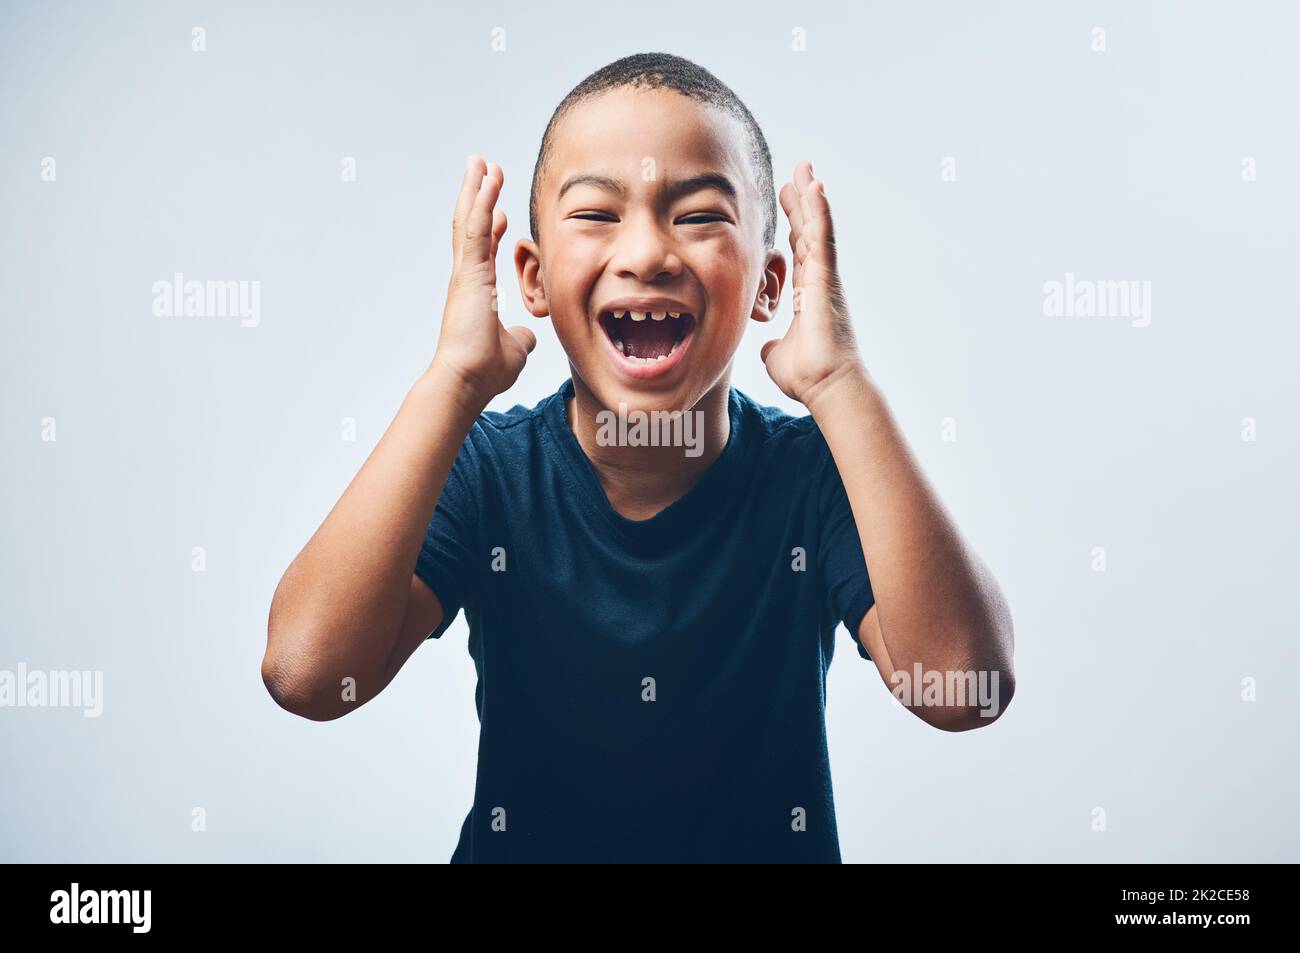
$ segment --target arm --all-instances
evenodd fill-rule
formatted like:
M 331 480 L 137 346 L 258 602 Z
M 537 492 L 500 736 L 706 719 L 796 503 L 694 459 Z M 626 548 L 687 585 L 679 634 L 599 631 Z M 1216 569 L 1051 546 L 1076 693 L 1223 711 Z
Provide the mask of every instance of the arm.
M 337 718 L 377 695 L 443 617 L 436 596 L 413 573 L 423 537 L 459 449 L 473 424 L 491 398 L 514 384 L 536 339 L 525 328 L 503 329 L 495 313 L 495 254 L 506 225 L 504 213 L 494 208 L 503 180 L 500 168 L 473 156 L 460 189 L 453 221 L 453 272 L 437 350 L 432 363 L 407 394 L 394 420 L 327 517 L 284 573 L 271 603 L 262 676 L 270 695 L 285 709 L 314 721 Z M 355 679 L 355 700 L 343 700 L 343 679 Z
M 876 599 L 857 633 L 891 691 L 896 670 L 911 674 L 918 662 L 923 672 L 998 672 L 995 710 L 999 716 L 1014 692 L 1013 633 L 1009 608 L 994 577 L 967 543 L 920 470 L 878 389 L 865 374 L 846 375 L 821 393 L 811 410 L 830 447 L 850 502 Z M 913 706 L 911 710 L 929 724 L 948 730 L 963 730 L 991 723 L 996 717 L 982 717 L 973 697 L 965 708 Z
M 796 315 L 784 339 L 766 343 L 761 354 L 771 376 L 787 395 L 804 403 L 827 441 L 850 503 L 876 600 L 856 633 L 892 691 L 896 672 L 911 674 L 919 663 L 923 672 L 977 672 L 997 673 L 997 713 L 1003 711 L 1014 693 L 1013 632 L 1009 607 L 994 577 L 967 543 L 922 473 L 880 391 L 862 363 L 839 281 L 829 207 L 821 183 L 813 179 L 811 165 L 802 162 L 779 196 L 791 223 Z M 982 716 L 973 698 L 963 707 L 946 698 L 944 707 L 912 705 L 911 710 L 930 725 L 954 732 L 980 726 L 996 719 Z

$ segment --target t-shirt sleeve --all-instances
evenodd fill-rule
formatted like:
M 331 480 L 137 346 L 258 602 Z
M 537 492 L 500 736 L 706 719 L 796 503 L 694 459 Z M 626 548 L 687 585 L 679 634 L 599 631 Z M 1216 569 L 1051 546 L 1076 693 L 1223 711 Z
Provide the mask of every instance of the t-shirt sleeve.
M 427 527 L 414 570 L 415 575 L 425 582 L 437 597 L 442 609 L 442 620 L 427 638 L 439 638 L 451 624 L 460 610 L 473 605 L 475 598 L 475 559 L 478 554 L 480 468 L 471 431 L 454 460 L 434 513 Z
M 816 442 L 820 457 L 816 471 L 822 533 L 820 549 L 821 571 L 827 586 L 830 604 L 837 618 L 842 621 L 862 658 L 870 660 L 869 654 L 858 638 L 858 631 L 862 620 L 874 603 L 874 596 L 855 521 L 842 480 L 828 446 L 818 432 Z

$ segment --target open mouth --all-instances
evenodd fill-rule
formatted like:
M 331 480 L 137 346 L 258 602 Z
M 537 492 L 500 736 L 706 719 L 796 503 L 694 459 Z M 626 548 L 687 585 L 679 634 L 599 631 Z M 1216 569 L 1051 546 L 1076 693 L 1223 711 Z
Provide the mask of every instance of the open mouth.
M 600 323 L 617 351 L 634 365 L 655 365 L 665 362 L 683 348 L 695 325 L 695 317 L 687 312 L 616 310 L 603 312 L 600 316 Z

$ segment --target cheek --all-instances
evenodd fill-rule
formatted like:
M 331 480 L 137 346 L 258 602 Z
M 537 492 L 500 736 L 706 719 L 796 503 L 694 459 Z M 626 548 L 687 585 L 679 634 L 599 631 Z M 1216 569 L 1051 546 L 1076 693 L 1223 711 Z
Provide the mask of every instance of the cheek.
M 718 316 L 727 329 L 725 336 L 736 337 L 741 333 L 752 306 L 751 283 L 756 277 L 753 273 L 753 262 L 740 241 L 718 243 L 694 261 L 693 269 L 708 292 L 710 310 Z
M 566 223 L 566 227 L 558 228 L 548 236 L 550 243 L 546 249 L 546 256 L 555 268 L 575 269 L 582 271 L 598 266 L 608 239 L 596 230 L 571 227 L 573 223 Z
M 583 248 L 580 243 L 571 242 L 548 248 L 543 279 L 553 322 L 559 330 L 564 331 L 586 324 L 586 302 L 595 280 L 598 267 L 594 254 L 596 250 Z

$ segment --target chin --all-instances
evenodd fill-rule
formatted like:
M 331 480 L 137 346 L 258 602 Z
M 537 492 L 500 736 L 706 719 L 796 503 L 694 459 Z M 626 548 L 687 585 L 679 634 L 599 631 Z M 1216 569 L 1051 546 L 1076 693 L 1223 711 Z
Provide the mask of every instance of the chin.
M 721 375 L 721 370 L 707 381 L 694 374 L 686 374 L 674 381 L 637 382 L 633 383 L 607 373 L 602 373 L 600 368 L 595 375 L 581 377 L 599 408 L 618 412 L 620 403 L 626 406 L 627 411 L 664 412 L 685 411 L 694 408 L 709 391 Z

